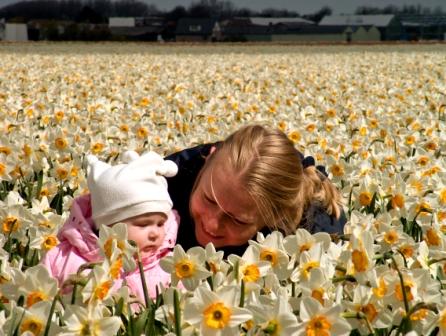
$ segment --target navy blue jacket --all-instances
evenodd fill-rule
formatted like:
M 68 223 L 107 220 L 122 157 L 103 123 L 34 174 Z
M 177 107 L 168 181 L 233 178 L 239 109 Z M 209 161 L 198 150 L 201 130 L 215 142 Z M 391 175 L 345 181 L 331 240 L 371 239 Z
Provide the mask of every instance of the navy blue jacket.
M 173 203 L 173 208 L 179 212 L 180 220 L 177 241 L 185 250 L 195 246 L 199 246 L 195 236 L 194 223 L 189 210 L 189 202 L 193 186 L 198 175 L 205 162 L 205 158 L 209 153 L 212 146 L 218 146 L 218 143 L 201 145 L 172 154 L 165 158 L 174 161 L 178 166 L 179 170 L 177 175 L 167 179 L 168 183 L 168 190 Z M 299 226 L 305 228 L 312 233 L 320 232 L 335 233 L 342 234 L 346 219 L 344 212 L 339 219 L 327 214 L 325 210 L 317 206 L 311 206 L 303 217 L 306 218 Z M 218 249 L 224 251 L 226 256 L 232 253 L 242 255 L 246 249 L 248 244 L 240 246 L 229 246 Z M 314 160 L 310 157 L 304 159 L 301 153 L 297 154 L 302 157 L 304 168 L 306 164 L 314 164 Z M 267 228 L 261 231 L 266 234 L 271 231 Z M 318 169 L 325 172 L 324 167 L 317 166 Z M 308 219 L 311 218 L 311 223 Z

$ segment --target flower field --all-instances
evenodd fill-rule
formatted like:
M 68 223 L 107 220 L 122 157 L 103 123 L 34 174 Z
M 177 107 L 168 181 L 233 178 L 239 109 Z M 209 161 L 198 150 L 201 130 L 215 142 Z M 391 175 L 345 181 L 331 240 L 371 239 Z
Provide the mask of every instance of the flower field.
M 0 250 L 0 335 L 308 335 L 446 335 L 446 112 L 446 45 L 356 46 L 256 46 L 96 44 L 0 44 Z M 58 243 L 57 233 L 68 216 L 72 199 L 87 192 L 85 170 L 87 153 L 111 162 L 120 162 L 119 154 L 125 150 L 154 151 L 164 155 L 201 143 L 220 140 L 246 123 L 261 123 L 281 128 L 305 155 L 313 155 L 318 164 L 325 165 L 331 179 L 342 192 L 348 221 L 344 236 L 332 237 L 324 233 L 310 234 L 301 228 L 287 238 L 276 232 L 268 236 L 258 235 L 243 255 L 225 258 L 210 245 L 185 251 L 178 245 L 161 266 L 172 274 L 173 287 L 161 290 L 156 300 L 137 301 L 125 286 L 112 291 L 117 267 L 136 268 L 135 249 L 125 241 L 125 227 L 118 225 L 99 232 L 104 263 L 89 264 L 61 288 L 38 261 Z

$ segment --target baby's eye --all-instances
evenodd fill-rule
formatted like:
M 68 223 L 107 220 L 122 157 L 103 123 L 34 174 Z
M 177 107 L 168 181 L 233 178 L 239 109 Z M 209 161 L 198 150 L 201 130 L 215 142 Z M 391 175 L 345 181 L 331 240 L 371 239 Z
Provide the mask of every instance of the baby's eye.
M 159 227 L 163 227 L 165 224 L 164 220 L 163 222 L 160 222 L 156 225 Z

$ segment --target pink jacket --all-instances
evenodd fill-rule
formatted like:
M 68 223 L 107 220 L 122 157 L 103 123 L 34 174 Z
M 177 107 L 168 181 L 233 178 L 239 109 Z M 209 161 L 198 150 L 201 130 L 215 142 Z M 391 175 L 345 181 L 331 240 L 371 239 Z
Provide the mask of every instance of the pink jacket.
M 72 205 L 70 216 L 58 233 L 59 245 L 47 252 L 41 261 L 46 267 L 51 275 L 58 280 L 60 286 L 71 274 L 77 273 L 78 268 L 85 263 L 103 261 L 97 245 L 98 237 L 93 230 L 93 225 L 90 195 L 88 194 L 75 199 Z M 168 255 L 175 244 L 178 229 L 179 217 L 176 211 L 172 211 L 172 215 L 168 219 L 165 224 L 166 236 L 164 242 L 155 255 L 146 258 L 142 260 L 146 282 L 150 297 L 154 298 L 156 295 L 156 286 L 161 283 L 165 286 L 170 285 L 170 275 L 162 270 L 159 264 L 160 259 L 166 255 Z M 120 288 L 124 279 L 132 293 L 136 295 L 144 302 L 144 297 L 140 274 L 137 266 L 134 271 L 127 273 L 123 273 L 121 278 L 115 284 L 113 288 L 116 289 Z

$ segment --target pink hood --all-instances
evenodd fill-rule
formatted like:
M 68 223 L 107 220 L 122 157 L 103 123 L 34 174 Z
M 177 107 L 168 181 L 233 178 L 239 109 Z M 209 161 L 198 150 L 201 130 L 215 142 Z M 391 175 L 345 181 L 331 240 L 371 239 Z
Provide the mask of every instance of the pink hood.
M 103 259 L 100 254 L 100 250 L 97 245 L 98 238 L 97 234 L 93 231 L 94 225 L 92 218 L 91 199 L 89 194 L 78 197 L 74 200 L 71 209 L 70 216 L 58 233 L 59 245 L 49 251 L 41 261 L 48 269 L 51 275 L 58 279 L 60 285 L 68 278 L 70 274 L 76 273 L 79 267 L 83 264 L 90 262 L 99 262 Z M 166 255 L 170 253 L 171 249 L 175 246 L 178 229 L 179 217 L 174 209 L 165 224 L 166 235 L 163 244 L 154 255 L 146 257 L 142 260 L 144 272 L 149 284 L 156 284 L 160 282 L 167 286 L 170 281 L 170 275 L 164 272 L 159 265 L 159 260 Z M 142 289 L 138 267 L 135 270 L 127 274 L 123 274 L 122 279 L 126 279 L 129 286 L 135 294 L 142 294 Z M 155 290 L 154 286 L 150 286 L 149 291 L 152 297 L 154 297 Z

